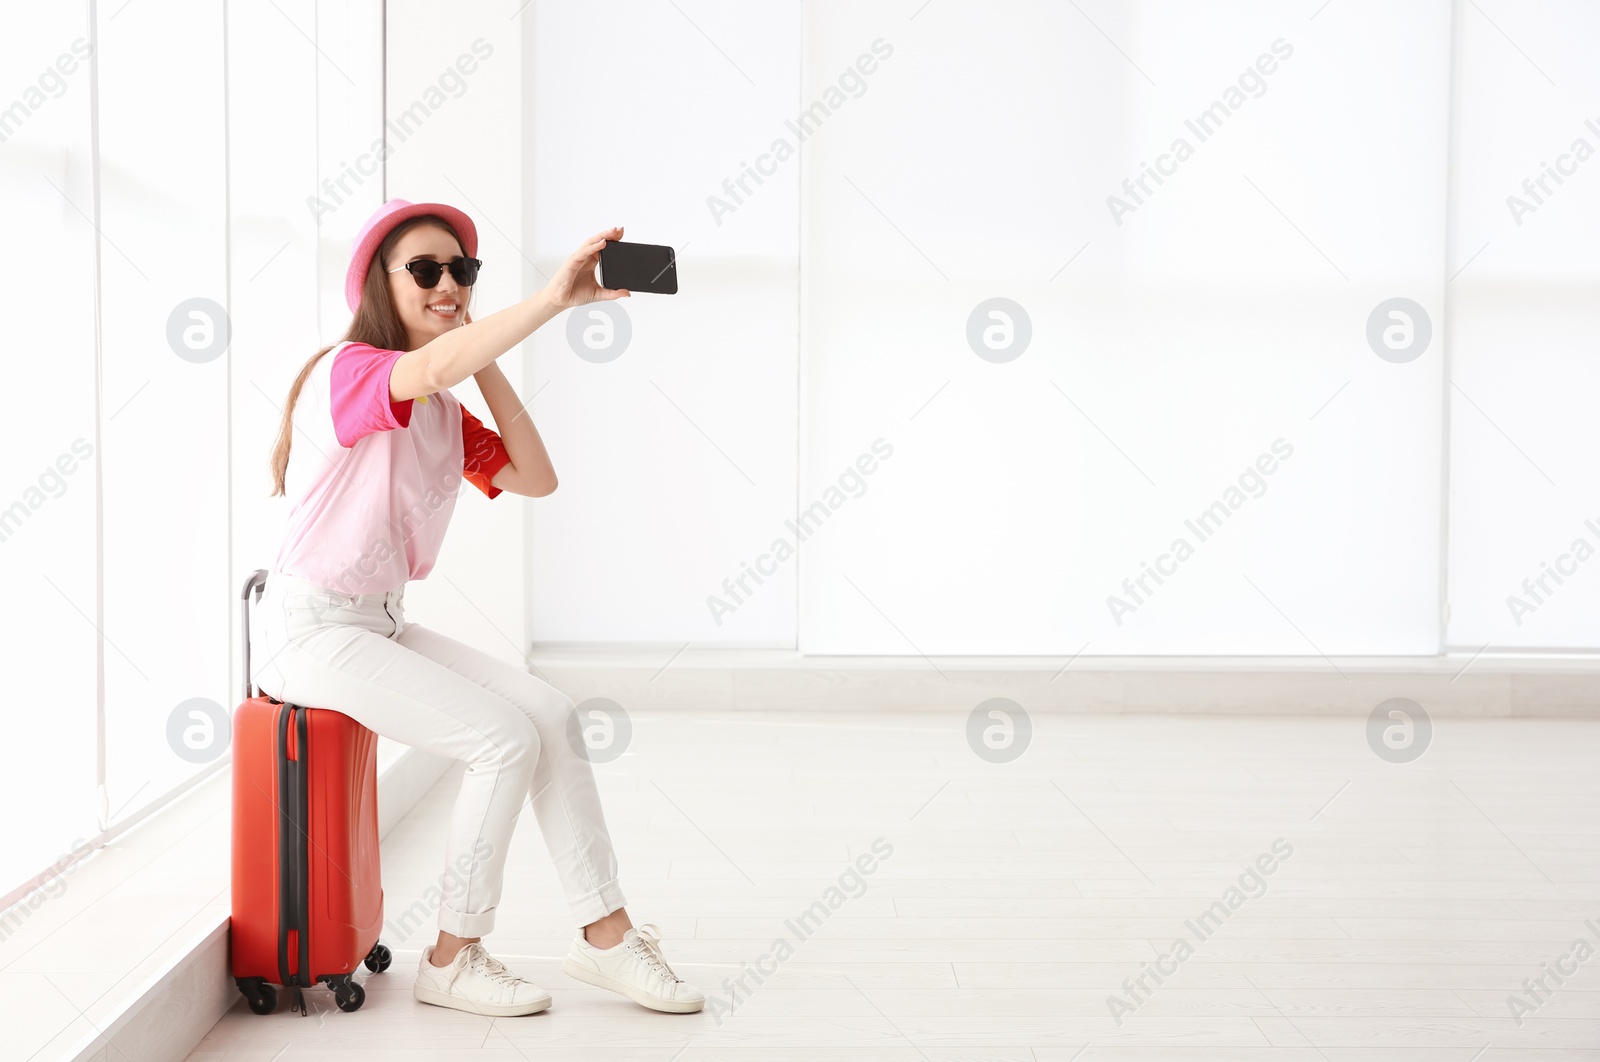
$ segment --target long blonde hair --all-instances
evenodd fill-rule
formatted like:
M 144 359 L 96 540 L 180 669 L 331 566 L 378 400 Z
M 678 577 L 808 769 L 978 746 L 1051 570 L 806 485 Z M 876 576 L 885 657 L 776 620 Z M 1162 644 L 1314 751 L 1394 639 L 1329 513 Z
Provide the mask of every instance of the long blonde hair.
M 363 285 L 362 296 L 349 327 L 339 341 L 321 349 L 306 362 L 293 382 L 281 417 L 279 431 L 270 461 L 274 488 L 270 497 L 285 495 L 285 479 L 293 432 L 293 412 L 304 383 L 318 361 L 340 343 L 349 341 L 365 343 L 382 350 L 405 350 L 408 336 L 392 300 L 385 264 L 392 249 L 404 233 L 419 225 L 430 224 L 448 231 L 464 249 L 459 233 L 445 220 L 435 215 L 420 215 L 398 224 L 382 241 L 372 259 Z M 467 287 L 463 305 L 464 320 L 471 321 L 465 310 L 473 289 Z

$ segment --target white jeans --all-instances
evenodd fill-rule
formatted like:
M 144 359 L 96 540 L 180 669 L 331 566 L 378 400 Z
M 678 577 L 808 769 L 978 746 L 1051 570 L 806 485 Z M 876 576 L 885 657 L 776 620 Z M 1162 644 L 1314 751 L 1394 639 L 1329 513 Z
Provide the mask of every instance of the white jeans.
M 272 571 L 251 619 L 251 671 L 258 689 L 282 701 L 341 712 L 383 737 L 467 763 L 448 831 L 439 930 L 463 937 L 485 936 L 493 927 L 510 840 L 524 803 L 529 798 L 577 926 L 584 926 L 626 905 L 591 765 L 569 742 L 566 729 L 575 702 L 526 670 L 403 618 L 404 590 L 358 595 L 334 592 L 298 577 Z

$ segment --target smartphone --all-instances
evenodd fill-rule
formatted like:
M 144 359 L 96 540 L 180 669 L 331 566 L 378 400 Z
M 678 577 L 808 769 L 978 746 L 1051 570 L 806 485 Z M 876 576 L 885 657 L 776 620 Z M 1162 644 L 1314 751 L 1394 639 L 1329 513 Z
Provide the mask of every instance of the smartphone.
M 631 292 L 676 294 L 678 290 L 675 253 L 670 246 L 614 241 L 607 241 L 600 254 L 600 282 L 603 287 L 613 290 L 625 289 Z

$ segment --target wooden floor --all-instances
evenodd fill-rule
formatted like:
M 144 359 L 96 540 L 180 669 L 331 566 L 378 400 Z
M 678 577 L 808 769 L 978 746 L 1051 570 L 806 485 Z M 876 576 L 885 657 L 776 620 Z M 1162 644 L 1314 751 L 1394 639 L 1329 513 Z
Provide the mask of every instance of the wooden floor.
M 558 967 L 572 934 L 531 810 L 521 816 L 491 951 L 552 992 L 553 1008 L 534 1017 L 488 1019 L 416 1003 L 409 991 L 427 928 L 389 942 L 398 954 L 388 973 L 365 977 L 367 1003 L 355 1014 L 337 1012 L 326 989 L 311 993 L 313 1014 L 252 1015 L 240 1000 L 189 1058 L 196 1060 L 474 1059 L 651 1060 L 972 1060 L 1175 1062 L 1342 1060 L 1427 1062 L 1600 1059 L 1600 721 L 1437 719 L 1429 750 L 1409 765 L 1385 762 L 1368 747 L 1362 718 L 1035 715 L 1031 745 L 1013 763 L 988 763 L 968 748 L 963 715 L 637 714 L 628 754 L 596 767 L 634 921 L 659 924 L 667 958 L 718 1005 L 696 1015 L 661 1015 L 563 976 Z M 460 776 L 453 770 L 384 844 L 383 871 L 389 913 L 408 907 L 441 872 L 445 823 Z M 1559 961 L 1571 972 L 1538 1001 L 1523 986 Z M 879 838 L 893 850 L 855 883 L 848 870 Z M 787 926 L 819 899 L 829 914 L 809 936 Z M 769 970 L 733 1003 L 724 983 L 759 964 Z M 1514 1020 L 1508 997 L 1538 1008 Z M 1246 872 L 1260 859 L 1265 892 Z M 1211 927 L 1196 921 L 1219 902 Z

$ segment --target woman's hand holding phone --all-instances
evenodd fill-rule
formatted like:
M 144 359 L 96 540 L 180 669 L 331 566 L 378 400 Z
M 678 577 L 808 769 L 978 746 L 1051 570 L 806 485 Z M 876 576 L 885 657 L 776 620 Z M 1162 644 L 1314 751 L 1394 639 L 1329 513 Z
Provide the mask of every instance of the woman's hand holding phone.
M 596 234 L 570 255 L 545 287 L 544 293 L 551 306 L 559 310 L 578 306 L 597 301 L 607 301 L 632 296 L 626 289 L 609 289 L 601 287 L 594 276 L 600 254 L 607 241 L 620 239 L 623 231 L 622 227 L 615 227 Z

